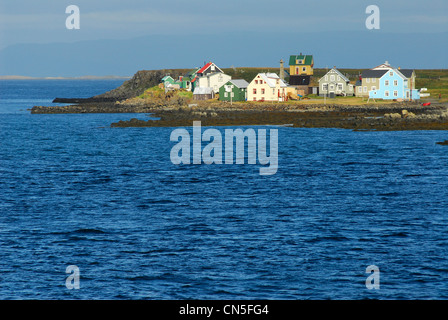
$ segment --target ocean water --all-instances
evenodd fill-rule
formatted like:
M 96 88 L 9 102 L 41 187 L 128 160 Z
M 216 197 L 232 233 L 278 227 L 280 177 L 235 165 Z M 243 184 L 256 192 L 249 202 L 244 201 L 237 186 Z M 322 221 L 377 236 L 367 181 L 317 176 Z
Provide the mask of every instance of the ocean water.
M 310 129 L 278 127 L 279 170 L 274 176 L 259 176 L 260 165 L 173 165 L 170 160 L 172 128 L 111 128 L 110 123 L 131 118 L 148 119 L 148 114 L 31 115 L 27 109 L 35 105 L 49 105 L 54 97 L 88 97 L 117 87 L 123 81 L 0 81 L 0 299 L 354 299 L 448 299 L 448 148 L 434 143 L 448 139 L 448 133 L 441 131 L 379 132 L 356 132 L 338 129 Z M 366 289 L 366 268 L 372 264 L 379 268 L 379 289 Z M 80 270 L 79 289 L 68 290 L 66 267 L 76 265 Z

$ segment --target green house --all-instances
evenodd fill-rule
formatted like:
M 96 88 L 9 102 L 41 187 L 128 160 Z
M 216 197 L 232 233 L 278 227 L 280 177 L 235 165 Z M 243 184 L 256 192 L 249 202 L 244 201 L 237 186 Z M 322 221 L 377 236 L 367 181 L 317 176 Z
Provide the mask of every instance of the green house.
M 174 84 L 175 82 L 175 80 L 170 76 L 168 75 L 164 77 L 161 80 L 162 84 L 163 82 L 165 86 L 168 84 Z
M 246 101 L 247 97 L 247 88 L 249 84 L 246 80 L 242 79 L 235 79 L 229 81 L 225 84 L 219 88 L 219 101 Z

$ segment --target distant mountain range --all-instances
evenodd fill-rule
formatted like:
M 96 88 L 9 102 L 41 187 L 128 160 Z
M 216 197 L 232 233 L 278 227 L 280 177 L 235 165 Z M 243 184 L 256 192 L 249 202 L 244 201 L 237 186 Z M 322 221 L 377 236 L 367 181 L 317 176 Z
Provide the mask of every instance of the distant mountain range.
M 288 64 L 289 55 L 302 53 L 314 55 L 315 67 L 362 68 L 379 65 L 387 60 L 395 67 L 423 69 L 448 69 L 448 33 L 413 34 L 386 33 L 379 30 L 352 32 L 301 33 L 289 30 L 282 33 L 249 33 L 245 32 L 211 35 L 147 36 L 124 40 L 106 40 L 84 41 L 73 43 L 19 44 L 8 47 L 0 51 L 0 75 L 21 75 L 29 77 L 78 77 L 90 74 L 102 76 L 111 74 L 131 76 L 138 70 L 154 70 L 168 68 L 192 68 L 202 66 L 205 61 L 213 61 L 220 67 L 240 66 L 253 67 L 269 66 L 277 67 L 281 58 Z

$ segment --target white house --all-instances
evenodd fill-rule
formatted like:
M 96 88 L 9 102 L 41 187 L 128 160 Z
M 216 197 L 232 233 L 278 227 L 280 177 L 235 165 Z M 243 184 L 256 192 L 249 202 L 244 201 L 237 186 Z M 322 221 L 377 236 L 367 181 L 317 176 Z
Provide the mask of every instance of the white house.
M 211 73 L 201 77 L 198 77 L 197 81 L 197 87 L 203 88 L 204 87 L 208 87 L 213 89 L 214 93 L 218 93 L 219 92 L 219 88 L 230 80 L 231 80 L 231 76 L 227 75 L 223 73 L 218 72 L 216 73 Z
M 205 87 L 212 88 L 215 94 L 219 92 L 219 88 L 230 80 L 231 80 L 231 76 L 224 74 L 224 72 L 212 62 L 210 62 L 205 65 L 197 72 L 196 87 L 205 88 Z
M 286 101 L 287 97 L 287 85 L 277 74 L 273 73 L 259 73 L 251 82 L 248 86 L 247 91 L 247 101 Z

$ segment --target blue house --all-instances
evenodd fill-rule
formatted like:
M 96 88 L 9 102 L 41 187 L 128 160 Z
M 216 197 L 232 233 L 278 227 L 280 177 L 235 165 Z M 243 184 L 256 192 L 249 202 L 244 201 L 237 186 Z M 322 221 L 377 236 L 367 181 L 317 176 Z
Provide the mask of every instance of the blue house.
M 411 89 L 411 85 L 408 78 L 400 72 L 400 70 L 391 67 L 388 71 L 383 74 L 379 80 L 379 84 L 378 89 L 373 89 L 369 93 L 369 99 L 399 100 L 420 100 L 420 92 L 415 89 Z

